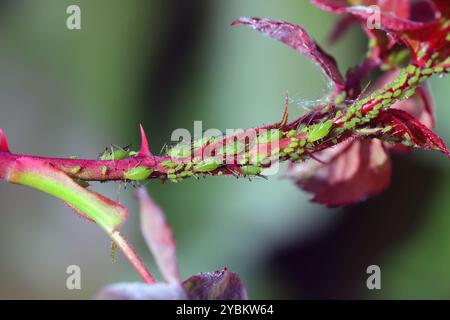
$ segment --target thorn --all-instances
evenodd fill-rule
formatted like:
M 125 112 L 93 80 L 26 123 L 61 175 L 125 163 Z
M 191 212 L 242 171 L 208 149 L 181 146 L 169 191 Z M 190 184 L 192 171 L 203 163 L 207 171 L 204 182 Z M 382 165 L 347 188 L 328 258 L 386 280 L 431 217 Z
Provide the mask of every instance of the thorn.
M 288 120 L 288 115 L 289 99 L 288 92 L 286 91 L 284 107 L 284 111 L 281 122 L 280 123 L 279 127 L 280 129 L 284 127 L 286 124 Z
M 10 152 L 7 140 L 2 128 L 0 128 L 0 151 L 5 152 Z
M 142 157 L 149 157 L 153 156 L 152 153 L 151 153 L 148 145 L 148 141 L 143 127 L 141 123 L 140 125 L 141 139 L 141 147 L 138 155 Z

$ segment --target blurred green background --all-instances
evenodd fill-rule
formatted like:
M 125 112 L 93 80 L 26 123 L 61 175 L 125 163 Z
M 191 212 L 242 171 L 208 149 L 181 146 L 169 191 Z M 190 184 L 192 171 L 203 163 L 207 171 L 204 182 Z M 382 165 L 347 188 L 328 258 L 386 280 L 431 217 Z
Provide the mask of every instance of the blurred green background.
M 333 47 L 327 46 L 327 36 L 336 18 L 314 7 L 307 1 L 288 0 L 166 1 L 119 1 L 13 0 L 0 2 L 0 125 L 6 132 L 13 152 L 55 156 L 94 157 L 112 142 L 121 145 L 139 142 L 138 125 L 141 121 L 147 129 L 152 150 L 158 153 L 175 128 L 193 129 L 193 120 L 203 120 L 203 128 L 242 128 L 271 123 L 280 118 L 285 90 L 291 94 L 290 114 L 304 113 L 304 106 L 326 94 L 328 84 L 316 66 L 295 52 L 246 28 L 228 26 L 238 16 L 260 16 L 300 23 L 337 59 L 342 71 L 362 60 L 367 43 L 363 33 L 355 28 Z M 446 158 L 438 153 L 416 153 L 394 158 L 394 175 L 390 189 L 382 195 L 359 205 L 331 210 L 308 202 L 308 196 L 280 176 L 250 181 L 225 178 L 186 181 L 175 185 L 152 181 L 147 185 L 150 193 L 166 212 L 178 242 L 178 256 L 183 278 L 202 271 L 212 271 L 226 266 L 241 276 L 251 298 L 450 298 L 450 167 Z M 0 298 L 63 299 L 92 298 L 101 287 L 114 282 L 139 280 L 134 271 L 121 256 L 116 263 L 111 264 L 109 239 L 98 227 L 77 217 L 59 201 L 33 190 L 0 183 Z M 156 269 L 140 234 L 133 190 L 112 184 L 95 185 L 95 189 L 121 202 L 130 209 L 130 217 L 123 230 L 152 269 Z M 438 134 L 450 142 L 450 78 L 432 80 L 438 116 Z M 369 291 L 366 287 L 366 267 L 372 264 L 380 265 L 382 273 L 382 291 Z M 82 30 L 71 31 L 66 28 L 66 7 L 77 3 L 81 8 Z M 66 290 L 66 267 L 72 264 L 81 266 L 82 290 Z

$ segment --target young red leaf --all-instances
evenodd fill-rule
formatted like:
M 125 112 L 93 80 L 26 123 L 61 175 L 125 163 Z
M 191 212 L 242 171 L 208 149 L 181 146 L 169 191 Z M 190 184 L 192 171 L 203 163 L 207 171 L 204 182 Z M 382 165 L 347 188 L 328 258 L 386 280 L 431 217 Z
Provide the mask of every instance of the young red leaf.
M 443 140 L 434 133 L 414 117 L 405 111 L 392 108 L 388 110 L 381 112 L 379 120 L 385 128 L 389 126 L 390 130 L 383 134 L 381 138 L 385 140 L 394 142 L 395 143 L 401 143 L 407 146 L 411 146 L 420 147 L 429 150 L 437 150 L 449 156 L 449 152 Z
M 429 11 L 434 9 L 429 4 L 425 11 L 425 3 L 415 4 L 411 8 L 408 0 L 397 1 L 365 0 L 348 2 L 344 1 L 318 0 L 312 0 L 312 3 L 325 10 L 340 14 L 341 13 L 348 13 L 360 19 L 361 23 L 371 38 L 380 39 L 376 35 L 377 30 L 369 30 L 367 26 L 367 22 L 378 14 L 374 10 L 374 5 L 378 6 L 380 10 L 379 15 L 380 23 L 379 27 L 397 40 L 403 42 L 410 50 L 414 57 L 416 63 L 424 65 L 433 53 L 442 50 L 447 44 L 446 37 L 448 33 L 448 28 L 443 28 L 437 12 L 433 15 L 435 19 L 430 19 Z M 412 16 L 422 18 L 419 20 L 412 20 Z M 418 13 L 422 8 L 424 17 Z M 378 46 L 384 41 L 376 41 Z
M 183 282 L 183 285 L 188 295 L 189 299 L 194 300 L 248 300 L 247 292 L 238 275 L 229 271 L 226 268 L 220 271 L 199 273 L 201 274 L 192 276 Z
M 402 18 L 408 18 L 410 11 L 410 0 L 353 0 L 349 1 L 345 0 L 311 0 L 311 3 L 324 10 L 329 11 L 335 13 L 343 13 L 347 12 L 347 8 L 354 6 L 378 6 L 382 12 L 389 13 Z
M 450 8 L 449 1 L 447 0 L 432 0 L 437 9 L 441 13 L 443 17 L 449 18 L 450 16 Z
M 311 159 L 299 164 L 291 164 L 288 168 L 286 176 L 294 180 L 300 188 L 313 194 L 312 201 L 324 204 L 330 207 L 342 206 L 365 200 L 368 197 L 379 193 L 385 189 L 389 184 L 391 172 L 391 162 L 385 151 L 381 141 L 375 139 L 371 140 L 356 140 L 344 142 L 332 149 L 328 149 L 317 154 L 317 158 L 321 160 L 321 162 Z
M 282 21 L 275 21 L 268 19 L 243 17 L 233 22 L 232 25 L 241 24 L 247 25 L 256 30 L 271 38 L 279 41 L 308 57 L 317 63 L 326 75 L 334 84 L 339 92 L 344 86 L 344 81 L 338 69 L 336 62 L 333 57 L 324 52 L 320 46 L 314 41 L 304 29 L 297 25 Z
M 171 227 L 167 224 L 165 216 L 160 207 L 155 204 L 153 200 L 149 197 L 145 188 L 141 188 L 137 190 L 137 195 L 140 205 L 141 231 L 148 246 L 149 247 L 164 278 L 169 283 L 179 283 L 180 281 L 179 272 L 176 257 L 176 246 Z
M 8 143 L 5 135 L 2 128 L 0 128 L 0 151 L 3 152 L 10 152 Z

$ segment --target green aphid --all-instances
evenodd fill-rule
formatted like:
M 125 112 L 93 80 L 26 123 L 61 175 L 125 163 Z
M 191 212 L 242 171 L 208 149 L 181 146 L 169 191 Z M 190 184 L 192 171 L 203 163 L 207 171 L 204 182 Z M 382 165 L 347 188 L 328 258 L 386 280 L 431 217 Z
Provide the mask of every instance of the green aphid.
M 276 129 L 271 129 L 273 130 L 267 130 L 263 132 L 258 136 L 258 143 L 262 144 L 277 141 L 283 138 L 283 133 L 280 131 Z
M 205 137 L 203 137 L 194 141 L 193 146 L 195 148 L 199 148 L 207 145 L 209 141 L 209 139 Z
M 292 137 L 296 135 L 297 133 L 297 131 L 295 130 L 291 130 L 287 133 L 287 137 Z
M 225 152 L 226 155 L 236 155 L 242 152 L 245 148 L 245 144 L 240 141 L 228 141 L 230 142 L 226 143 Z
M 337 111 L 335 116 L 337 117 L 335 118 L 340 118 L 342 115 L 342 110 L 339 110 Z
M 178 165 L 177 164 L 169 160 L 164 160 L 166 161 L 162 161 L 161 164 L 163 166 L 169 168 L 174 168 Z
M 174 170 L 176 171 L 180 171 L 184 166 L 184 163 L 181 163 L 177 165 L 177 168 L 176 166 Z
M 129 151 L 128 153 L 129 157 L 134 157 L 138 155 L 139 153 L 136 151 Z
M 213 171 L 219 167 L 219 163 L 214 159 L 212 158 L 208 158 L 195 165 L 194 167 L 194 171 L 199 172 L 209 172 Z
M 297 154 L 301 155 L 302 154 L 306 151 L 305 150 L 304 148 L 301 148 L 297 150 Z
M 385 107 L 386 107 L 391 105 L 393 100 L 391 99 L 386 99 L 382 101 L 382 106 Z
M 393 93 L 393 97 L 395 98 L 399 97 L 402 93 L 402 90 L 397 90 Z
M 76 166 L 74 167 L 70 170 L 71 175 L 72 174 L 76 174 L 80 172 L 81 171 L 81 167 L 80 166 Z
M 168 174 L 167 177 L 172 180 L 177 178 L 177 176 L 173 174 Z
M 240 167 L 241 173 L 246 176 L 254 176 L 259 175 L 262 171 L 262 170 L 259 166 L 247 165 L 248 166 L 244 166 Z
M 432 75 L 434 72 L 435 71 L 431 68 L 427 68 L 423 70 L 422 69 L 422 74 L 425 75 Z
M 407 99 L 413 96 L 415 93 L 416 88 L 412 88 L 408 90 L 404 93 L 403 97 L 406 99 Z
M 411 140 L 411 135 L 410 137 L 409 133 L 405 133 L 404 135 L 404 139 L 407 140 Z
M 294 148 L 298 147 L 299 144 L 296 142 L 294 142 L 290 144 L 289 145 L 290 148 Z
M 382 133 L 387 133 L 393 129 L 394 128 L 390 125 L 389 125 L 385 127 L 384 127 L 382 131 L 384 132 Z
M 434 70 L 435 73 L 442 73 L 444 70 L 444 68 L 440 66 L 439 67 L 435 67 Z
M 190 145 L 182 144 L 178 144 L 180 145 L 175 145 L 175 146 L 167 150 L 167 155 L 173 158 L 182 158 L 189 157 L 191 154 L 191 147 Z
M 353 122 L 346 122 L 345 124 L 344 122 L 343 128 L 347 130 L 353 128 L 354 124 L 351 123 Z
M 295 153 L 290 155 L 290 160 L 295 161 L 299 159 L 301 157 L 297 154 Z
M 174 169 L 170 169 L 166 172 L 169 174 L 172 174 L 176 172 L 176 170 Z
M 374 106 L 373 109 L 374 111 L 378 111 L 382 108 L 383 104 L 378 104 Z
M 346 92 L 344 92 L 340 94 L 336 97 L 334 104 L 337 105 L 341 104 L 345 99 L 346 97 Z
M 407 72 L 410 74 L 414 74 L 416 71 L 416 67 L 413 65 L 409 65 L 407 68 Z
M 383 96 L 383 99 L 387 99 L 392 98 L 393 94 L 391 91 L 386 92 Z
M 284 149 L 284 152 L 288 154 L 293 152 L 295 150 L 293 148 L 289 147 L 288 147 Z
M 396 79 L 393 87 L 394 89 L 398 89 L 404 86 L 408 78 L 407 74 L 402 73 L 399 77 L 399 78 Z
M 306 139 L 301 139 L 300 142 L 300 146 L 303 147 L 304 147 L 307 141 Z
M 108 170 L 107 166 L 102 166 L 101 171 L 102 175 L 106 175 L 107 174 L 107 170 Z
M 72 155 L 68 158 L 71 159 L 77 159 L 78 157 L 79 156 Z
M 110 149 L 106 149 L 100 156 L 100 160 L 111 161 L 117 160 L 121 160 L 125 159 L 129 157 L 129 150 L 126 149 L 128 148 L 123 148 L 112 145 Z
M 148 168 L 143 166 L 139 166 L 133 168 L 129 170 L 124 173 L 124 178 L 127 180 L 138 181 L 145 180 L 153 173 L 153 169 Z
M 417 76 L 416 76 L 412 77 L 412 78 L 408 80 L 408 84 L 411 86 L 416 84 L 419 80 L 419 77 Z
M 194 163 L 190 162 L 186 165 L 185 170 L 188 171 L 192 168 L 193 164 Z
M 309 142 L 314 142 L 323 138 L 327 136 L 329 132 L 330 132 L 333 125 L 333 121 L 331 120 L 326 120 L 328 121 L 311 126 L 308 132 L 306 137 Z

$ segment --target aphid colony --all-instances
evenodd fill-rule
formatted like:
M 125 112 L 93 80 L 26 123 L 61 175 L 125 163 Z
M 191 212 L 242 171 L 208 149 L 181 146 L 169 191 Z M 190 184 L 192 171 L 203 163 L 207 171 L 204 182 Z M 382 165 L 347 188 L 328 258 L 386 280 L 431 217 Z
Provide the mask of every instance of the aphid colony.
M 312 148 L 314 144 L 328 136 L 333 126 L 333 120 L 327 120 L 308 126 L 303 125 L 296 129 L 286 130 L 280 129 L 261 130 L 255 134 L 256 143 L 242 138 L 233 137 L 234 139 L 219 137 L 205 138 L 194 141 L 191 145 L 185 144 L 178 144 L 166 149 L 166 155 L 171 158 L 160 164 L 167 169 L 167 178 L 173 182 L 177 182 L 184 178 L 201 174 L 223 174 L 225 170 L 234 175 L 248 177 L 261 175 L 263 168 L 269 167 L 274 161 L 287 160 L 296 162 L 305 160 L 305 153 L 308 148 Z M 206 157 L 202 151 L 207 149 L 211 152 Z
M 342 124 L 335 132 L 340 135 L 343 131 L 350 130 L 356 130 L 359 134 L 358 125 L 366 124 L 379 117 L 380 110 L 387 110 L 395 103 L 401 100 L 405 100 L 413 96 L 416 92 L 417 87 L 435 73 L 440 73 L 444 71 L 442 67 L 431 67 L 432 59 L 427 62 L 426 68 L 421 70 L 413 65 L 410 65 L 402 70 L 396 80 L 384 88 L 375 91 L 367 97 L 360 100 L 355 104 L 344 110 L 337 110 L 335 117 L 341 120 Z M 384 127 L 380 124 L 377 124 L 377 127 L 370 133 L 363 132 L 363 134 L 370 134 L 383 133 L 383 141 L 394 143 L 401 143 L 407 146 L 415 146 L 408 134 L 400 138 L 387 135 L 385 135 L 393 129 L 390 125 Z M 345 95 L 337 97 L 335 103 L 337 106 L 345 97 Z
M 229 137 L 223 136 L 198 139 L 189 144 L 185 143 L 179 143 L 166 148 L 165 153 L 167 160 L 161 162 L 158 168 L 149 168 L 145 166 L 137 165 L 123 173 L 124 181 L 142 181 L 148 179 L 156 170 L 161 178 L 176 182 L 188 177 L 203 175 L 221 175 L 225 173 L 243 177 L 261 176 L 262 170 L 268 167 L 275 161 L 282 161 L 287 160 L 295 162 L 304 161 L 308 152 L 321 143 L 331 141 L 336 144 L 338 139 L 344 131 L 351 131 L 362 136 L 377 135 L 383 132 L 383 139 L 388 142 L 401 143 L 407 146 L 415 146 L 409 134 L 405 134 L 401 137 L 394 135 L 395 131 L 391 125 L 383 126 L 378 122 L 374 128 L 357 128 L 361 125 L 370 122 L 378 117 L 381 110 L 386 110 L 397 101 L 409 98 L 414 95 L 417 87 L 435 73 L 445 72 L 441 67 L 432 67 L 431 59 L 424 70 L 411 65 L 403 69 L 395 81 L 383 89 L 377 90 L 347 107 L 346 94 L 342 93 L 336 97 L 334 104 L 337 110 L 331 119 L 329 109 L 323 110 L 324 117 L 315 123 L 301 124 L 296 127 L 286 125 L 287 117 L 283 116 L 283 120 L 279 126 L 269 130 L 261 129 L 255 131 L 253 143 L 246 138 L 242 139 L 237 135 Z M 108 161 L 121 160 L 137 156 L 138 152 L 130 150 L 129 146 L 123 147 L 112 145 L 99 156 L 99 160 Z M 103 165 L 101 175 L 108 175 L 108 166 Z M 76 175 L 82 168 L 73 167 L 70 174 Z M 385 135 L 390 132 L 394 132 L 390 137 Z M 208 154 L 203 153 L 208 149 Z

